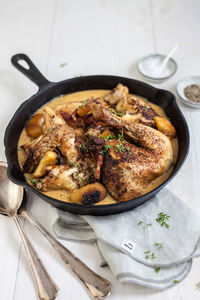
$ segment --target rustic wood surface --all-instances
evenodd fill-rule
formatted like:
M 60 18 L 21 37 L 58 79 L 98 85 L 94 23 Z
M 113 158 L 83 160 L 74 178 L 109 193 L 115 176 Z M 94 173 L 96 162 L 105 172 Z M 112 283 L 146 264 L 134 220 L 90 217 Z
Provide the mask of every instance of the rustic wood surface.
M 0 57 L 0 136 L 1 140 L 0 155 L 0 160 L 5 160 L 3 141 L 4 131 L 11 117 L 20 104 L 37 91 L 37 87 L 16 70 L 10 63 L 11 56 L 17 53 L 27 53 L 44 75 L 51 81 L 57 81 L 80 74 L 86 75 L 93 74 L 109 74 L 126 76 L 141 79 L 136 67 L 137 60 L 142 56 L 156 52 L 167 54 L 175 44 L 179 43 L 179 49 L 174 57 L 178 64 L 178 71 L 171 79 L 158 86 L 167 89 L 176 94 L 175 89 L 176 83 L 182 78 L 188 75 L 200 75 L 200 41 L 199 37 L 200 23 L 200 0 L 144 0 L 140 1 L 134 0 L 76 0 L 72 1 L 66 0 L 28 0 L 0 0 L 0 36 L 1 40 Z M 0 299 L 7 300 L 37 299 L 31 273 L 28 266 L 18 233 L 13 221 L 4 216 L 0 216 Z M 70 242 L 62 242 L 98 273 L 110 280 L 112 284 L 112 294 L 109 299 L 118 300 L 126 299 L 149 300 L 196 300 L 200 298 L 200 294 L 195 285 L 200 279 L 200 259 L 195 259 L 190 274 L 182 283 L 167 291 L 159 292 L 133 284 L 123 286 L 114 277 L 108 268 L 100 268 L 99 263 L 99 255 L 93 245 L 81 245 Z M 200 118 L 200 111 L 185 106 L 177 99 L 189 125 L 191 140 L 190 152 L 187 160 L 179 175 L 167 186 L 200 213 L 200 186 L 199 182 L 200 166 L 200 131 L 198 127 Z M 76 280 L 64 266 L 53 250 L 34 228 L 25 223 L 24 225 L 48 270 L 61 289 L 59 300 L 70 299 L 88 299 L 88 295 Z M 29 207 L 39 221 L 50 231 L 54 216 L 54 209 L 38 197 Z M 60 64 L 67 62 L 66 66 L 61 69 Z

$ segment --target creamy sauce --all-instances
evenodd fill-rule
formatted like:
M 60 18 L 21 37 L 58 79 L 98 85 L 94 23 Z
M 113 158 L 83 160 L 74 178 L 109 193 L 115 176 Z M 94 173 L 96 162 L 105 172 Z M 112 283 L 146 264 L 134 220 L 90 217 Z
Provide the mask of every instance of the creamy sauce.
M 106 90 L 89 90 L 85 91 L 77 92 L 56 98 L 51 101 L 37 111 L 37 113 L 42 113 L 45 107 L 49 107 L 53 109 L 56 107 L 70 105 L 73 109 L 73 110 L 83 103 L 86 100 L 92 97 L 96 98 L 106 96 L 110 91 Z M 21 169 L 26 158 L 23 150 L 19 147 L 34 140 L 28 136 L 24 128 L 19 138 L 18 147 L 18 159 Z M 52 190 L 47 192 L 43 192 L 43 194 L 62 201 L 70 202 L 70 192 L 63 190 Z M 173 165 L 169 170 L 159 177 L 156 178 L 147 188 L 144 193 L 145 194 L 151 191 L 160 185 L 168 179 L 173 170 Z M 166 117 L 164 110 L 160 107 L 148 101 L 148 106 L 152 107 L 158 115 Z M 174 155 L 174 164 L 177 158 L 178 152 L 178 139 L 176 138 L 171 141 Z M 106 204 L 111 204 L 117 202 L 108 195 L 107 197 L 95 205 Z M 28 183 L 33 176 L 32 174 L 25 173 L 25 177 Z M 135 96 L 142 99 L 146 101 L 143 97 Z

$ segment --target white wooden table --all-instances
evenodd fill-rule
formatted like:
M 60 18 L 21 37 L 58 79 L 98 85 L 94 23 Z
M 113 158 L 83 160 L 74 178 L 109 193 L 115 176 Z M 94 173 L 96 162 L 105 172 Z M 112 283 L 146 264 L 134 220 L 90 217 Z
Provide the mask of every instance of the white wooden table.
M 174 77 L 158 86 L 175 92 L 175 86 L 178 80 L 187 75 L 200 75 L 200 4 L 199 0 L 140 0 L 70 0 L 9 0 L 5 1 L 0 0 L 0 38 L 1 42 L 0 53 L 0 135 L 1 139 L 0 154 L 0 159 L 5 160 L 3 141 L 5 127 L 20 104 L 37 91 L 36 87 L 13 67 L 10 62 L 11 56 L 17 53 L 27 53 L 44 75 L 51 81 L 57 81 L 75 76 L 77 74 L 114 74 L 141 79 L 136 67 L 136 62 L 140 57 L 153 52 L 167 53 L 175 44 L 179 42 L 179 50 L 175 56 L 178 64 L 178 70 Z M 0 215 L 0 300 L 10 300 L 37 299 L 31 273 L 27 264 L 19 236 L 13 222 L 6 217 Z M 184 282 L 169 290 L 163 292 L 159 292 L 132 284 L 123 286 L 116 280 L 108 268 L 99 268 L 100 257 L 92 245 L 81 245 L 68 242 L 62 242 L 98 273 L 110 280 L 112 284 L 112 291 L 111 300 L 134 299 L 195 300 L 200 298 L 200 291 L 195 289 L 196 282 L 200 280 L 200 260 L 196 259 L 189 275 Z M 191 144 L 189 156 L 178 176 L 167 186 L 200 213 L 200 186 L 199 182 L 200 166 L 200 132 L 199 128 L 200 110 L 191 109 L 181 104 L 178 98 L 178 103 L 186 118 L 190 129 L 191 139 Z M 70 299 L 88 299 L 86 292 L 65 267 L 52 249 L 36 230 L 27 224 L 24 225 L 49 272 L 61 289 L 59 300 Z M 39 198 L 31 206 L 32 212 L 47 229 L 51 230 L 53 208 Z M 61 68 L 60 63 L 68 63 L 65 67 Z

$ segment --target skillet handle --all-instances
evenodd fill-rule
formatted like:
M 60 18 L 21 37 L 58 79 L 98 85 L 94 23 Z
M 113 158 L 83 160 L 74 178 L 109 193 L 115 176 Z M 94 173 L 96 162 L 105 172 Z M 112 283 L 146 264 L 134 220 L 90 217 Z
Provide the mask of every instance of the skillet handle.
M 23 54 L 15 54 L 11 59 L 12 64 L 27 77 L 36 84 L 39 88 L 39 90 L 41 90 L 48 86 L 52 84 L 52 82 L 48 81 L 40 72 L 33 63 L 27 55 Z M 23 67 L 19 62 L 20 61 L 25 61 L 28 66 L 28 68 Z

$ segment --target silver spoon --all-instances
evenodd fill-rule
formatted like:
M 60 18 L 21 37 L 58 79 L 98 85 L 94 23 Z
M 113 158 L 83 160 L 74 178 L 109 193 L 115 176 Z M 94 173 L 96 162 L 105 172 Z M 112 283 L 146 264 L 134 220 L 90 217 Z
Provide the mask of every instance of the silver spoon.
M 17 215 L 17 211 L 21 204 L 23 197 L 23 188 L 15 184 L 8 179 L 7 174 L 7 164 L 4 162 L 0 162 L 0 213 L 7 215 L 13 219 L 18 229 L 21 236 L 22 240 L 27 256 L 28 261 L 32 271 L 36 286 L 38 295 L 41 300 L 52 300 L 56 299 L 58 294 L 59 290 L 57 286 L 51 278 L 47 272 L 36 251 L 32 245 L 30 241 L 22 227 L 20 223 Z
M 53 247 L 57 252 L 67 266 L 72 271 L 85 287 L 89 294 L 92 298 L 98 300 L 103 299 L 110 294 L 110 282 L 97 274 L 88 267 L 78 258 L 70 251 L 57 241 L 54 236 L 49 233 L 36 219 L 27 212 L 23 204 L 18 212 L 19 215 L 24 217 L 40 231 L 47 239 Z M 13 184 L 8 178 L 6 179 L 11 183 L 9 184 Z

